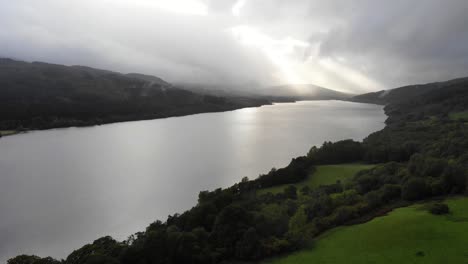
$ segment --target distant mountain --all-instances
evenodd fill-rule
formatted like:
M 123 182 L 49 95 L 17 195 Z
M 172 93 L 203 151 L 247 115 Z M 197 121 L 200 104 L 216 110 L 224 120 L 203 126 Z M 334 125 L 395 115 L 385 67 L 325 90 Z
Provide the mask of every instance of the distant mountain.
M 325 88 L 311 84 L 294 84 L 290 85 L 286 85 L 267 87 L 260 90 L 258 94 L 265 95 L 274 97 L 289 98 L 295 100 L 340 100 L 347 99 L 353 96 L 352 94 L 348 94 Z
M 200 94 L 173 87 L 168 83 L 158 77 L 140 74 L 125 74 L 82 66 L 68 66 L 38 62 L 31 63 L 9 59 L 0 59 L 0 130 L 43 129 L 47 128 L 73 126 L 81 126 L 123 121 L 149 119 L 172 116 L 177 116 L 205 112 L 224 111 L 270 103 L 265 100 L 244 98 L 240 99 Z
M 251 98 L 261 98 L 277 102 L 287 101 L 308 100 L 339 100 L 348 99 L 354 95 L 344 93 L 329 89 L 310 84 L 288 85 L 265 87 L 260 87 L 257 85 L 240 85 L 224 84 L 218 85 L 212 84 L 190 83 L 181 83 L 176 85 L 177 87 L 196 92 L 219 96 L 235 96 L 240 97 L 245 96 Z
M 158 77 L 152 75 L 148 75 L 136 73 L 130 73 L 125 75 L 128 76 L 128 77 L 142 80 L 147 82 L 151 84 L 157 84 L 161 86 L 167 86 L 167 87 L 171 86 L 171 84 Z
M 350 100 L 358 102 L 380 104 L 384 105 L 392 103 L 397 103 L 415 98 L 422 95 L 432 91 L 449 87 L 456 85 L 461 85 L 465 84 L 468 85 L 468 77 L 464 78 L 460 78 L 447 81 L 443 82 L 437 82 L 425 84 L 410 85 L 388 90 L 384 90 L 376 92 L 368 93 L 352 97 Z
M 245 85 L 236 85 L 228 83 L 218 84 L 207 83 L 187 82 L 180 82 L 178 83 L 174 83 L 174 86 L 182 89 L 187 90 L 198 93 L 206 94 L 216 96 L 239 97 L 254 97 L 259 95 L 255 93 L 255 87 Z

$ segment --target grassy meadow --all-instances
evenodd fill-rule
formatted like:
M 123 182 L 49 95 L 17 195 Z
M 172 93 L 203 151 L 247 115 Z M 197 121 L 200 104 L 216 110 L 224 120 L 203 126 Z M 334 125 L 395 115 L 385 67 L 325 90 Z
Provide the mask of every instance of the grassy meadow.
M 315 171 L 310 173 L 306 180 L 292 185 L 297 187 L 298 190 L 305 186 L 309 186 L 310 188 L 314 188 L 323 185 L 333 184 L 340 180 L 343 184 L 348 179 L 354 176 L 358 172 L 365 169 L 370 169 L 376 165 L 358 164 L 340 164 L 336 165 L 325 165 L 317 166 Z M 268 192 L 276 194 L 283 191 L 289 184 L 287 185 L 281 185 L 263 189 L 259 190 L 257 194 L 263 194 Z
M 468 111 L 464 111 L 462 112 L 453 112 L 449 114 L 449 118 L 452 120 L 468 120 Z
M 345 263 L 354 264 L 376 263 L 380 264 L 393 263 L 419 263 L 423 264 L 454 263 L 468 263 L 468 198 L 453 198 L 446 201 L 450 208 L 451 213 L 447 215 L 433 215 L 423 209 L 425 205 L 419 204 L 394 210 L 386 216 L 376 218 L 364 224 L 337 227 L 322 235 L 307 249 L 282 257 L 264 262 L 270 264 L 304 264 L 308 263 L 337 264 Z
M 13 135 L 18 133 L 18 131 L 14 130 L 0 130 L 0 136 L 6 136 Z

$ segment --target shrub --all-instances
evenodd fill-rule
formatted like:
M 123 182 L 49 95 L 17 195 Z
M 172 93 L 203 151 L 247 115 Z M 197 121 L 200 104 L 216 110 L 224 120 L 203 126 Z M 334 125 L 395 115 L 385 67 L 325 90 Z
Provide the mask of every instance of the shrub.
M 370 191 L 372 192 L 368 192 L 365 196 L 365 199 L 367 203 L 370 208 L 375 208 L 380 205 L 381 205 L 382 199 L 381 201 L 381 196 L 378 191 Z
M 284 194 L 287 199 L 297 199 L 297 188 L 293 185 L 288 185 L 284 190 Z
M 306 195 L 310 194 L 311 190 L 312 189 L 308 186 L 305 186 L 301 188 L 300 191 L 302 195 Z
M 421 199 L 427 196 L 430 191 L 430 190 L 423 178 L 411 178 L 403 185 L 402 192 L 402 198 L 406 200 L 416 200 Z
M 347 190 L 340 193 L 335 194 L 331 196 L 332 198 L 333 205 L 334 207 L 338 207 L 344 205 L 351 205 L 356 203 L 361 200 L 362 200 L 362 198 L 357 192 L 355 189 L 349 189 L 351 190 Z
M 399 198 L 401 194 L 401 188 L 399 185 L 393 184 L 385 184 L 381 189 L 381 199 L 386 202 Z
M 366 170 L 365 172 L 359 173 L 355 176 L 354 180 L 356 184 L 356 188 L 357 190 L 360 194 L 364 194 L 379 187 L 379 179 L 375 175 L 369 174 Z
M 429 209 L 429 212 L 435 215 L 439 215 L 448 214 L 449 212 L 449 208 L 447 204 L 441 203 L 433 203 L 435 204 L 431 204 L 428 209 Z
M 333 216 L 334 216 L 333 222 L 338 225 L 341 224 L 342 224 L 351 219 L 354 217 L 355 210 L 353 207 L 349 206 L 344 206 L 337 208 L 336 211 Z

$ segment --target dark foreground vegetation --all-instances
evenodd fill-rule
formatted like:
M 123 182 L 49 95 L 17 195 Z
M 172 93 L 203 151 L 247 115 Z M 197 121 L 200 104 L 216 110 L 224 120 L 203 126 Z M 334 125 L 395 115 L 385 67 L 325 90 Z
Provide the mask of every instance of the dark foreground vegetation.
M 150 119 L 199 113 L 232 110 L 245 107 L 258 106 L 271 103 L 261 98 L 231 97 L 223 97 L 199 94 L 177 88 L 156 77 L 139 74 L 125 74 L 79 66 L 66 66 L 36 62 L 30 63 L 0 58 L 0 137 L 3 131 L 18 131 L 75 126 L 85 126 L 124 121 Z
M 313 147 L 306 156 L 296 158 L 285 168 L 272 171 L 253 180 L 244 179 L 239 183 L 228 188 L 201 192 L 196 206 L 184 213 L 171 216 L 164 222 L 157 221 L 149 225 L 145 231 L 134 234 L 125 241 L 120 242 L 108 237 L 103 237 L 73 252 L 64 260 L 42 259 L 32 256 L 19 256 L 10 260 L 8 264 L 27 263 L 68 263 L 72 264 L 91 263 L 153 264 L 160 263 L 224 263 L 253 262 L 273 256 L 293 252 L 324 231 L 337 226 L 362 221 L 379 215 L 398 205 L 411 203 L 419 200 L 456 194 L 463 194 L 467 191 L 468 141 L 468 125 L 463 118 L 450 118 L 453 114 L 468 111 L 468 82 L 457 82 L 442 89 L 432 89 L 415 97 L 408 96 L 384 107 L 388 117 L 385 129 L 369 135 L 363 142 L 346 140 L 333 143 L 327 142 L 319 148 Z M 297 183 L 305 179 L 317 165 L 354 162 L 378 164 L 368 170 L 361 171 L 344 184 L 340 182 L 315 188 L 304 187 L 298 190 L 292 185 L 277 194 L 267 193 L 258 195 L 258 190 L 277 185 Z M 447 213 L 444 205 L 436 205 L 430 210 L 437 214 Z

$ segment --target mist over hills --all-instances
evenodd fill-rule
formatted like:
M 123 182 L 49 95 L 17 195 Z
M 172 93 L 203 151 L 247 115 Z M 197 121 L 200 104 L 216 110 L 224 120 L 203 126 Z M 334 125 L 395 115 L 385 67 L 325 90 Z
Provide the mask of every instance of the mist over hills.
M 264 87 L 257 84 L 246 84 L 243 86 L 228 84 L 218 85 L 214 84 L 192 83 L 180 83 L 174 85 L 177 87 L 195 92 L 219 96 L 244 96 L 268 99 L 277 102 L 307 100 L 345 100 L 351 98 L 353 95 L 322 87 L 311 84 L 293 84 L 273 86 Z
M 124 74 L 117 72 L 83 66 L 67 66 L 42 62 L 27 62 L 0 57 L 0 130 L 24 130 L 76 126 L 84 126 L 124 121 L 139 120 L 185 115 L 198 113 L 223 111 L 258 106 L 275 102 L 291 102 L 299 100 L 348 100 L 352 95 L 310 84 L 286 85 L 267 87 L 262 87 L 254 83 L 247 83 L 243 85 L 235 85 L 230 83 L 220 84 L 186 83 L 172 84 L 156 76 L 137 73 Z
M 151 84 L 151 85 L 156 84 L 157 84 L 163 87 L 167 87 L 171 86 L 171 84 L 158 77 L 151 75 L 142 74 L 138 73 L 129 73 L 125 75 L 132 78 L 133 78 L 142 80 L 147 82 Z
M 218 84 L 197 82 L 177 82 L 172 85 L 181 89 L 192 91 L 196 93 L 206 94 L 216 96 L 224 96 L 228 97 L 237 96 L 257 97 L 260 95 L 255 92 L 257 85 L 253 84 L 237 85 L 229 83 Z
M 125 74 L 82 66 L 68 66 L 38 62 L 33 63 L 0 58 L 0 130 L 14 130 L 43 129 L 56 127 L 79 126 L 93 125 L 121 121 L 140 120 L 207 112 L 232 110 L 244 107 L 258 106 L 271 103 L 269 101 L 256 98 L 248 98 L 222 97 L 195 93 L 174 87 L 160 78 L 154 76 L 138 74 Z
M 311 84 L 291 84 L 287 85 L 284 85 L 268 87 L 262 89 L 258 92 L 262 95 L 277 97 L 287 97 L 291 98 L 295 100 L 342 100 L 347 99 L 353 96 L 353 95 L 322 87 Z

